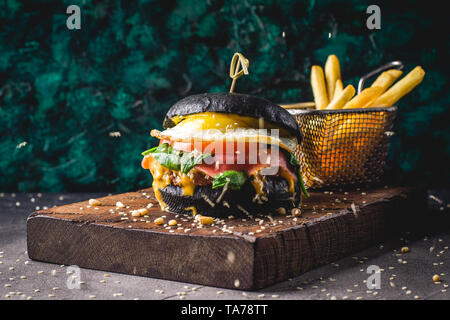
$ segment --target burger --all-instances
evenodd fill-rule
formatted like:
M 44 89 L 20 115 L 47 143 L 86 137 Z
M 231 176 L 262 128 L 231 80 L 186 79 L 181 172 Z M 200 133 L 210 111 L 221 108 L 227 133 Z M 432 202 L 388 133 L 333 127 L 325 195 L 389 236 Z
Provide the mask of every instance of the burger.
M 262 98 L 250 95 L 233 93 L 207 93 L 187 97 L 174 104 L 166 114 L 163 124 L 164 131 L 152 130 L 150 134 L 160 140 L 159 145 L 143 152 L 142 167 L 150 171 L 153 177 L 153 189 L 156 197 L 163 210 L 183 214 L 190 213 L 216 217 L 226 217 L 230 215 L 268 215 L 276 212 L 284 213 L 299 205 L 302 193 L 307 194 L 302 179 L 298 162 L 294 153 L 302 138 L 297 122 L 287 111 L 276 104 Z

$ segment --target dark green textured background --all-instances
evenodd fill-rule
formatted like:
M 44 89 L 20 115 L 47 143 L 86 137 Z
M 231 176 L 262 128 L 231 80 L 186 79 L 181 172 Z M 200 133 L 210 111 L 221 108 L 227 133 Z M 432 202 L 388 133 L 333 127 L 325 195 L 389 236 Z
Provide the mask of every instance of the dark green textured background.
M 447 184 L 449 180 L 450 147 L 448 75 L 449 71 L 449 24 L 446 10 L 433 1 L 394 1 L 378 2 L 382 15 L 382 30 L 370 32 L 365 26 L 368 1 L 257 1 L 245 0 L 223 1 L 171 1 L 30 1 L 4 0 L 0 5 L 0 191 L 121 191 L 150 186 L 151 174 L 140 168 L 141 152 L 156 143 L 147 135 L 150 129 L 159 128 L 166 111 L 174 102 L 187 95 L 204 92 L 225 91 L 229 88 L 228 70 L 230 58 L 235 51 L 243 52 L 251 61 L 250 76 L 237 82 L 237 91 L 257 94 L 278 102 L 310 101 L 312 97 L 309 81 L 310 66 L 316 63 L 324 64 L 328 54 L 337 54 L 341 61 L 344 81 L 356 85 L 358 77 L 385 62 L 399 59 L 405 62 L 407 72 L 419 63 L 427 72 L 424 83 L 401 101 L 389 155 L 386 180 L 400 183 Z M 66 8 L 71 4 L 80 5 L 82 14 L 82 30 L 71 31 L 66 28 Z M 122 137 L 110 137 L 109 132 L 120 131 Z

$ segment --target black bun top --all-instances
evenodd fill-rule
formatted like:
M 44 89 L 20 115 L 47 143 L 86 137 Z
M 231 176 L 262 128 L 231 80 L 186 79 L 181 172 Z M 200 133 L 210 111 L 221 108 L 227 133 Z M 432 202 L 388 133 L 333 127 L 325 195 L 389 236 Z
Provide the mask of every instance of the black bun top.
M 292 135 L 296 137 L 299 143 L 301 142 L 301 133 L 297 121 L 289 112 L 278 105 L 268 100 L 250 95 L 234 93 L 205 93 L 186 97 L 174 104 L 167 113 L 163 123 L 163 128 L 169 128 L 176 125 L 172 120 L 173 117 L 200 113 L 205 112 L 218 112 L 241 115 L 257 118 L 261 118 L 289 131 Z

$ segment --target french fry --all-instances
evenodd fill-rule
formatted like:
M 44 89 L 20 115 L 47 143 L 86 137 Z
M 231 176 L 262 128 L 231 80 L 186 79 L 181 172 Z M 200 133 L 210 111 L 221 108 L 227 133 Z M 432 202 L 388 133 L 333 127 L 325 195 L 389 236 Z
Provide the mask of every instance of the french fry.
M 343 90 L 344 90 L 342 81 L 341 79 L 337 79 L 336 82 L 335 87 L 334 94 L 332 99 L 334 99 L 339 95 L 340 95 Z
M 345 104 L 344 109 L 359 108 L 364 108 L 369 106 L 381 95 L 383 91 L 381 87 L 370 87 L 365 89 L 351 100 L 347 103 Z
M 298 102 L 300 103 L 295 103 L 279 105 L 283 108 L 286 109 L 304 109 L 308 108 L 315 107 L 315 102 Z
M 328 105 L 329 101 L 324 77 L 323 68 L 319 66 L 313 65 L 311 71 L 311 85 L 313 92 L 315 102 L 316 106 L 316 109 L 324 109 Z
M 374 101 L 372 105 L 378 107 L 389 107 L 393 105 L 400 99 L 412 90 L 419 84 L 421 83 L 424 77 L 425 73 L 421 66 L 417 66 L 410 72 Z
M 329 55 L 325 64 L 325 75 L 327 86 L 327 90 L 328 96 L 330 100 L 334 97 L 335 86 L 336 84 L 336 80 L 341 79 L 340 63 L 336 55 Z
M 340 109 L 342 108 L 351 100 L 355 93 L 355 88 L 351 85 L 347 85 L 347 87 L 338 95 L 340 96 L 335 97 L 326 108 L 327 109 Z
M 383 92 L 387 90 L 402 74 L 403 73 L 401 70 L 395 69 L 390 69 L 380 74 L 371 86 L 372 87 L 381 87 L 383 90 Z

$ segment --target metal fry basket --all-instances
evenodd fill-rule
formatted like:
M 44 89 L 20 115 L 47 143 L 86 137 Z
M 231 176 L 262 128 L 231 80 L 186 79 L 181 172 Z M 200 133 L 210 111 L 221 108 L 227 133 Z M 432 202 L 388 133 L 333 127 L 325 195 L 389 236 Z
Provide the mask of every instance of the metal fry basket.
M 289 110 L 298 122 L 304 139 L 295 153 L 299 161 L 306 186 L 310 188 L 337 187 L 352 185 L 368 185 L 379 181 L 383 172 L 391 131 L 397 108 L 396 106 L 385 108 L 347 109 L 333 110 L 303 110 L 299 109 Z

